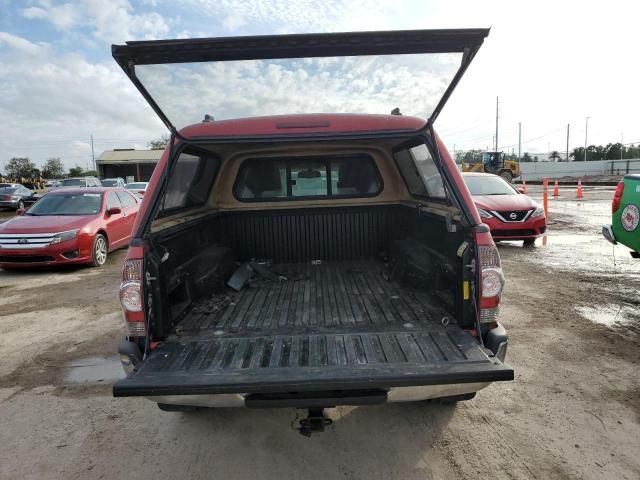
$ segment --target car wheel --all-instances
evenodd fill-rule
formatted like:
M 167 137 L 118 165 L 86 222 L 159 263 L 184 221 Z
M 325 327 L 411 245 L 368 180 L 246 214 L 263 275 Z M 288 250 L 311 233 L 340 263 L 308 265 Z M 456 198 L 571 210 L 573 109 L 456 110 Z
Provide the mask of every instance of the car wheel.
M 535 239 L 525 239 L 523 242 L 523 246 L 526 247 L 533 247 L 535 244 Z
M 24 201 L 20 200 L 19 200 L 17 208 L 20 209 L 24 209 L 25 207 Z
M 107 259 L 108 253 L 108 246 L 107 241 L 105 236 L 101 234 L 97 234 L 94 239 L 92 255 L 92 265 L 95 267 L 100 267 L 104 265 Z
M 194 406 L 188 405 L 176 405 L 170 404 L 158 403 L 158 408 L 163 411 L 168 412 L 191 412 L 203 409 L 201 407 Z
M 509 171 L 502 171 L 500 174 L 501 177 L 506 181 L 510 183 L 512 182 L 513 176 L 511 172 Z

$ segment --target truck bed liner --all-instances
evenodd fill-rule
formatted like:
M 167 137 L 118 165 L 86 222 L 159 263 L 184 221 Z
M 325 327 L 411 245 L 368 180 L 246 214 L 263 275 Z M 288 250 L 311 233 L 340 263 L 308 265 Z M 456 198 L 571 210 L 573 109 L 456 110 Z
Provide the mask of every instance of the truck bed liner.
M 193 314 L 180 324 L 178 331 L 152 352 L 137 371 L 114 386 L 114 395 L 119 396 L 221 393 L 246 393 L 385 388 L 404 386 L 508 380 L 513 379 L 513 371 L 495 358 L 487 356 L 473 337 L 455 325 L 442 325 L 443 313 L 428 293 L 405 288 L 383 279 L 384 264 L 373 260 L 334 263 L 277 265 L 272 270 L 288 277 L 287 281 L 258 283 L 226 300 L 229 304 L 218 311 L 207 313 L 207 306 L 199 305 Z
M 406 323 L 440 322 L 447 314 L 438 304 L 437 300 L 424 290 L 410 289 L 386 280 L 383 275 L 386 269 L 382 261 L 371 260 L 327 262 L 316 265 L 309 263 L 279 264 L 271 267 L 271 271 L 286 277 L 286 281 L 259 280 L 240 292 L 214 296 L 209 300 L 197 305 L 192 314 L 180 324 L 181 332 L 192 335 L 222 330 L 235 332 L 248 331 L 291 332 L 296 330 L 305 331 L 323 327 L 350 331 L 355 326 L 395 325 L 400 326 Z M 216 310 L 223 300 L 230 302 L 227 308 Z

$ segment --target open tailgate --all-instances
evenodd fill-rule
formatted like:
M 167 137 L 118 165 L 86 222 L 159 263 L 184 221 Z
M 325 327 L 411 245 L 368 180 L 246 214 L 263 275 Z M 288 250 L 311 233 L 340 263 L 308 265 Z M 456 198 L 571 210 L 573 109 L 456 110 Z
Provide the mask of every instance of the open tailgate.
M 185 395 L 192 394 L 255 393 L 348 390 L 462 383 L 472 383 L 514 380 L 513 369 L 493 357 L 489 357 L 475 339 L 459 328 L 438 326 L 429 331 L 381 331 L 349 334 L 273 335 L 267 336 L 255 333 L 250 336 L 216 338 L 212 339 L 178 338 L 161 344 L 132 375 L 116 383 L 113 388 L 114 396 Z

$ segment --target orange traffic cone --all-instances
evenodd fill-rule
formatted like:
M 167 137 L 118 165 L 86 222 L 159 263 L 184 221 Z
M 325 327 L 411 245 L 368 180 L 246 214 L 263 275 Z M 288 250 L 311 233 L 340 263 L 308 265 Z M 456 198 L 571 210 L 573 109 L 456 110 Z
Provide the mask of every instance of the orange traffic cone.
M 578 179 L 578 184 L 577 189 L 576 198 L 580 199 L 583 198 L 583 189 L 581 179 Z
M 523 177 L 522 182 L 522 193 L 527 194 L 527 188 L 525 179 Z
M 556 179 L 554 186 L 553 197 L 559 197 L 559 187 L 558 182 Z

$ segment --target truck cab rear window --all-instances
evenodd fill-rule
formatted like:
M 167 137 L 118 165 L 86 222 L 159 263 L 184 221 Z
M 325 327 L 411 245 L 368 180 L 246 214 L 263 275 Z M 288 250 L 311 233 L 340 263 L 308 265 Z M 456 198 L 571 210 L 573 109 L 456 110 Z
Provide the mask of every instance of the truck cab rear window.
M 234 190 L 236 198 L 242 201 L 271 201 L 331 197 L 329 198 L 363 197 L 376 196 L 382 189 L 381 178 L 372 158 L 366 155 L 353 155 L 349 156 L 327 157 L 261 158 L 253 158 L 245 160 L 240 169 Z

